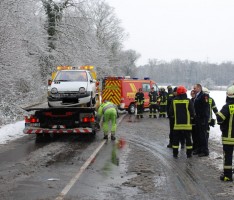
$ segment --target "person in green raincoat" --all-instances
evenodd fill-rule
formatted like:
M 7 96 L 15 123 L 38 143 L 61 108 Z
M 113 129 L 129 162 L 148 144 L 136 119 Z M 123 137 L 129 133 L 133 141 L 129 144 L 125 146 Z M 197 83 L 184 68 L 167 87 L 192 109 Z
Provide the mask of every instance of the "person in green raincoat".
M 116 120 L 118 116 L 118 110 L 116 105 L 111 102 L 107 100 L 105 100 L 100 106 L 98 109 L 97 117 L 97 121 L 100 122 L 102 117 L 103 117 L 103 126 L 104 138 L 102 139 L 108 139 L 109 123 L 111 120 L 111 140 L 115 140 L 116 139 L 115 135 L 117 126 Z

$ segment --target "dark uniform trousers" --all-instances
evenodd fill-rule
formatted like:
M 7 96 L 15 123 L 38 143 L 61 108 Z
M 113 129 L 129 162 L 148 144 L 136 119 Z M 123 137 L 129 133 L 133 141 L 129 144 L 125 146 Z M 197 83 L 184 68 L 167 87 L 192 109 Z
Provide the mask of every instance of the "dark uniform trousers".
M 143 118 L 144 106 L 144 104 L 139 104 L 141 105 L 137 105 L 137 117 L 139 117 Z
M 169 118 L 169 124 L 170 128 L 169 137 L 169 144 L 173 145 L 171 144 L 173 144 L 173 139 L 174 133 L 173 129 L 174 125 L 174 119 L 170 117 Z M 180 134 L 179 141 L 181 144 L 181 146 L 184 146 L 185 144 L 185 139 L 186 139 L 184 134 Z
M 191 135 L 191 131 L 187 130 L 174 130 L 173 137 L 173 155 L 177 156 L 178 154 L 179 144 L 179 140 L 180 142 L 181 138 L 185 138 L 186 144 L 186 154 L 190 156 L 192 153 L 192 146 Z
M 224 175 L 228 177 L 232 177 L 232 165 L 233 155 L 234 145 L 227 145 L 223 144 L 223 149 L 224 157 L 223 155 L 224 161 Z
M 156 111 L 158 108 L 157 104 L 155 103 L 157 102 L 151 102 L 149 108 L 150 112 L 149 117 L 152 117 L 153 114 L 154 118 L 158 117 L 156 115 L 157 111 Z
M 208 118 L 206 118 L 202 117 L 202 118 L 198 116 L 196 119 L 196 131 L 198 138 L 199 144 L 198 148 L 198 152 L 201 153 L 209 154 L 208 145 L 207 128 L 208 130 Z

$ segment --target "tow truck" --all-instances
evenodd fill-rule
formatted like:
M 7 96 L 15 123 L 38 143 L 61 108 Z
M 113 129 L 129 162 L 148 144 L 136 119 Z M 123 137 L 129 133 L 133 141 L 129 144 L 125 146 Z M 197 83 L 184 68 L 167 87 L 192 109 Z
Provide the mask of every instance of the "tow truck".
M 99 128 L 96 122 L 96 113 L 98 102 L 99 104 L 99 98 L 93 105 L 88 105 L 84 102 L 83 104 L 77 103 L 72 102 L 71 104 L 66 103 L 59 106 L 52 106 L 46 102 L 42 104 L 33 105 L 21 107 L 25 110 L 29 112 L 28 116 L 25 116 L 25 127 L 23 131 L 26 134 L 36 134 L 37 138 L 44 136 L 50 136 L 52 137 L 56 135 L 69 134 L 88 134 L 94 136 Z M 56 74 L 54 76 L 52 73 L 52 80 L 55 80 Z M 49 92 L 52 89 L 49 83 L 48 88 Z M 79 83 L 76 81 L 77 88 L 79 87 Z M 88 68 L 84 69 L 88 71 Z

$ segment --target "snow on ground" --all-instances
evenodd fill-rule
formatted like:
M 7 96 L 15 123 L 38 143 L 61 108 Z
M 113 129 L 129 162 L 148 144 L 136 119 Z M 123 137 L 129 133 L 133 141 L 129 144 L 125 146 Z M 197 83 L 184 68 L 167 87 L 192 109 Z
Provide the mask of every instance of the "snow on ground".
M 5 144 L 12 140 L 16 139 L 23 136 L 24 122 L 25 121 L 20 121 L 13 124 L 6 125 L 1 127 L 0 130 L 0 144 Z M 226 97 L 226 91 L 212 91 L 211 90 L 210 95 L 215 101 L 215 102 L 218 109 L 219 111 L 225 103 Z M 221 133 L 219 127 L 220 126 L 216 124 L 214 128 L 212 126 L 211 128 L 210 135 L 210 139 L 213 140 L 220 142 L 221 140 Z M 188 97 L 190 97 L 189 94 Z M 215 117 L 214 114 L 213 117 Z
M 13 124 L 9 124 L 1 127 L 0 130 L 0 144 L 5 144 L 10 141 L 18 138 L 23 136 L 24 135 L 23 131 L 24 127 L 24 121 L 20 121 L 18 122 L 17 122 Z

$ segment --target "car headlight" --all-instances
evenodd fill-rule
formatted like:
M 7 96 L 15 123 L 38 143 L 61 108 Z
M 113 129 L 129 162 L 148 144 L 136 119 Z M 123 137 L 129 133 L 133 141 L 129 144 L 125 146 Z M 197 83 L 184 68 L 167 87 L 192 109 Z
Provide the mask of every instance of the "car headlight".
M 53 94 L 59 93 L 58 92 L 57 88 L 52 88 L 51 91 L 52 95 Z
M 84 93 L 86 92 L 84 87 L 80 87 L 79 89 L 79 93 L 83 94 Z

